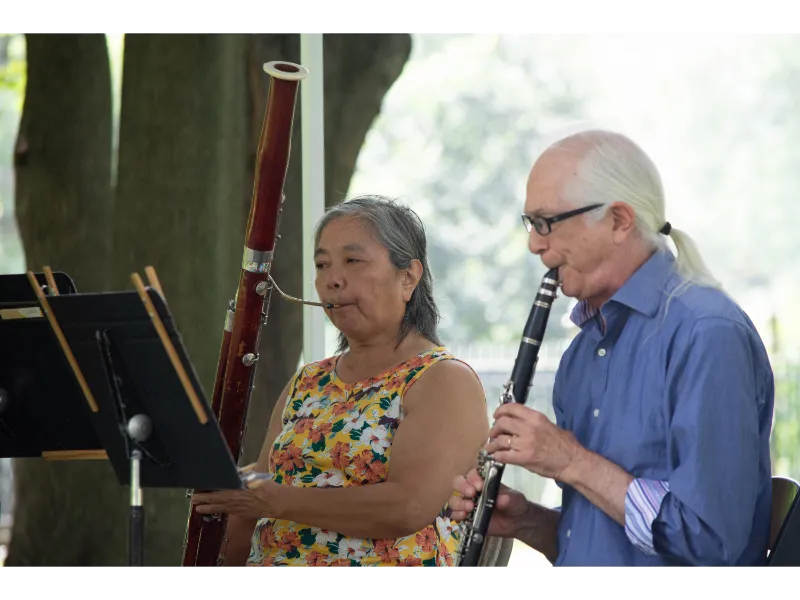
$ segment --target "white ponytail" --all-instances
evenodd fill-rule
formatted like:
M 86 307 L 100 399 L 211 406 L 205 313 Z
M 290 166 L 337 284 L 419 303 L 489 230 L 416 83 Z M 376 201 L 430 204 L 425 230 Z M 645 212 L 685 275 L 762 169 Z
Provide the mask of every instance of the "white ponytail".
M 668 251 L 667 236 L 659 232 L 666 225 L 664 192 L 660 176 L 655 165 L 643 150 L 627 137 L 613 132 L 601 130 L 589 130 L 565 138 L 551 148 L 578 149 L 582 155 L 578 165 L 576 176 L 563 190 L 564 198 L 578 206 L 599 203 L 608 205 L 616 201 L 624 202 L 632 207 L 636 216 L 636 227 L 645 239 L 657 250 Z M 667 233 L 674 243 L 676 251 L 675 269 L 684 280 L 669 296 L 677 294 L 692 284 L 721 289 L 721 285 L 706 266 L 695 243 L 687 233 L 672 227 Z M 588 213 L 602 219 L 604 211 Z
M 693 239 L 685 232 L 676 228 L 672 228 L 669 234 L 676 248 L 676 271 L 686 280 L 686 285 L 695 284 L 722 290 L 722 285 L 712 274 L 706 265 Z

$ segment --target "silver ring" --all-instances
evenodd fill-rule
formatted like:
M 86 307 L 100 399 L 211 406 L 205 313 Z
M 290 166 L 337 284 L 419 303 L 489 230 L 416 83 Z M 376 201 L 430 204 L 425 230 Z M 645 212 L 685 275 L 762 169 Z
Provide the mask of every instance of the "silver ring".
M 508 451 L 512 451 L 513 450 L 512 445 L 512 437 L 510 434 L 508 437 Z

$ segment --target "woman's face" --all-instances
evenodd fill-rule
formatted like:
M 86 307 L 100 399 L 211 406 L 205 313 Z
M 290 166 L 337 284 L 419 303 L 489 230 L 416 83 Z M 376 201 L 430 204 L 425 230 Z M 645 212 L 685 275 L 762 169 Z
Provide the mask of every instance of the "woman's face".
M 370 231 L 359 220 L 352 217 L 339 217 L 326 225 L 321 233 L 318 246 L 315 250 L 316 289 L 322 303 L 342 304 L 341 308 L 324 309 L 334 325 L 349 339 L 367 343 L 380 337 L 392 337 L 396 334 L 405 313 L 405 307 L 411 296 L 418 280 L 410 271 L 398 271 L 390 260 L 388 250 L 377 242 Z

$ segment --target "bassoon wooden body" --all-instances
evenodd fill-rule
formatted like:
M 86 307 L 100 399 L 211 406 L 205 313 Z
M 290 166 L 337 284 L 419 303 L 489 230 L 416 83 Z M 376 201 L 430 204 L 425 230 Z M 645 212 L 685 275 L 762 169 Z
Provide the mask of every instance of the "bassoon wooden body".
M 234 459 L 238 461 L 241 454 L 246 419 L 258 356 L 259 337 L 262 326 L 266 323 L 272 289 L 270 271 L 278 233 L 281 208 L 284 198 L 284 187 L 290 155 L 293 124 L 299 82 L 309 74 L 301 65 L 282 61 L 275 61 L 263 65 L 270 78 L 269 90 L 258 148 L 253 192 L 245 236 L 244 250 L 239 283 L 235 299 L 228 305 L 211 406 Z M 201 515 L 191 506 L 184 545 L 183 566 L 216 566 L 222 564 L 225 559 L 227 515 Z

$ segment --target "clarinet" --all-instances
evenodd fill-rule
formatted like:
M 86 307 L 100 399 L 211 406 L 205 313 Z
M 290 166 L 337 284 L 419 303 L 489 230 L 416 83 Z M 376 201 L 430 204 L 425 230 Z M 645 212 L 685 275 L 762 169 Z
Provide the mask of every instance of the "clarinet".
M 505 384 L 500 400 L 503 404 L 514 402 L 522 404 L 526 402 L 535 372 L 539 351 L 544 335 L 551 307 L 557 296 L 557 269 L 551 269 L 543 277 L 523 332 L 518 352 L 510 378 Z M 483 488 L 475 498 L 474 507 L 459 527 L 462 537 L 462 543 L 456 554 L 454 562 L 456 566 L 478 566 L 505 465 L 499 462 L 482 450 L 478 458 L 478 471 L 484 483 Z

